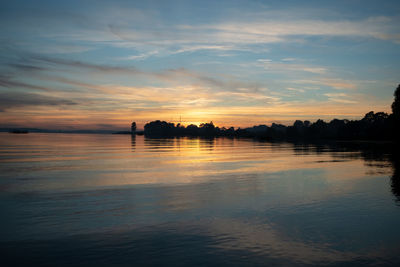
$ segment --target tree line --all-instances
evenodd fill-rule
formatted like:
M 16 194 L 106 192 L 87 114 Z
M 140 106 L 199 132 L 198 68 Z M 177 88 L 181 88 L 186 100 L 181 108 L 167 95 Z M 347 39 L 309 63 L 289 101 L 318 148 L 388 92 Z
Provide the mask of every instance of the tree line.
M 144 127 L 144 134 L 147 136 L 164 137 L 183 136 L 192 136 L 215 137 L 219 136 L 238 137 L 248 137 L 272 140 L 313 140 L 317 139 L 342 140 L 398 140 L 400 133 L 400 84 L 395 91 L 391 114 L 369 111 L 361 120 L 334 119 L 329 122 L 326 122 L 320 119 L 315 122 L 297 120 L 290 126 L 274 123 L 270 126 L 264 125 L 259 125 L 247 128 L 236 128 L 232 127 L 228 128 L 215 126 L 213 122 L 203 123 L 199 126 L 192 124 L 185 127 L 179 123 L 176 125 L 173 123 L 158 120 L 147 123 Z M 134 121 L 131 128 L 133 134 L 136 130 L 136 124 Z

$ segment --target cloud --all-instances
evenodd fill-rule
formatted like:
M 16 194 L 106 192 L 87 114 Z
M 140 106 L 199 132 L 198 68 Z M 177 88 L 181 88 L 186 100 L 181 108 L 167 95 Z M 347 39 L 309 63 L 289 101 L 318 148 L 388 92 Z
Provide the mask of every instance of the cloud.
M 354 90 L 356 89 L 358 84 L 367 82 L 369 81 L 358 81 L 346 80 L 338 78 L 319 78 L 321 79 L 305 80 L 297 80 L 293 83 L 306 84 L 321 85 L 328 86 L 335 89 L 341 89 L 339 90 L 346 89 Z
M 171 82 L 177 81 L 182 84 L 186 82 L 190 84 L 196 84 L 200 85 L 207 86 L 216 91 L 241 91 L 245 90 L 246 91 L 255 92 L 264 87 L 257 82 L 242 81 L 228 75 L 221 75 L 217 78 L 201 73 L 190 71 L 184 68 L 180 68 L 178 69 L 174 69 L 166 70 L 162 72 L 158 73 L 153 73 L 153 75 Z
M 275 62 L 269 59 L 258 59 L 257 61 L 259 66 L 263 67 L 266 70 L 270 72 L 307 72 L 317 74 L 325 74 L 328 70 L 324 67 L 320 67 L 301 64 L 295 63 L 287 63 L 295 60 L 291 59 L 279 62 Z
M 198 27 L 204 29 L 215 30 L 226 34 L 242 36 L 244 34 L 246 34 L 248 42 L 259 42 L 263 40 L 268 40 L 269 37 L 274 37 L 278 40 L 286 36 L 333 36 L 356 37 L 370 37 L 379 39 L 383 39 L 395 41 L 399 41 L 399 29 L 394 26 L 395 19 L 388 17 L 372 17 L 360 20 L 335 20 L 299 19 L 295 19 L 281 20 L 277 19 L 273 20 L 263 20 L 244 22 L 225 22 L 218 24 Z
M 230 45 L 185 45 L 181 48 L 171 53 L 175 54 L 190 52 L 194 52 L 202 50 L 208 50 L 223 51 L 242 50 L 249 50 L 247 49 L 241 49 L 237 47 Z
M 324 79 L 322 80 L 323 84 L 324 84 L 336 89 L 356 89 L 357 87 L 357 85 L 353 82 L 340 79 Z
M 277 43 L 305 42 L 307 37 L 319 37 L 369 38 L 399 42 L 400 38 L 399 29 L 395 27 L 398 19 L 390 17 L 373 17 L 355 20 L 333 19 L 328 20 L 318 19 L 305 19 L 296 15 L 296 11 L 291 10 L 291 15 L 283 18 L 269 14 L 262 18 L 258 17 L 254 18 L 248 17 L 244 20 L 225 18 L 220 23 L 200 24 L 172 24 L 156 23 L 159 18 L 155 17 L 153 22 L 145 27 L 133 27 L 138 23 L 128 18 L 121 18 L 119 23 L 108 23 L 108 36 L 105 40 L 115 39 L 108 45 L 150 49 L 149 47 L 159 50 L 160 54 L 168 55 L 203 50 L 215 51 L 217 52 L 234 50 L 241 51 L 258 52 L 263 51 L 267 48 L 259 46 Z M 94 34 L 89 33 L 83 40 Z M 275 19 L 267 19 L 271 17 Z
M 241 92 L 221 92 L 214 94 L 221 99 L 221 102 L 225 102 L 229 101 L 231 104 L 232 100 L 236 102 L 242 104 L 246 103 L 248 104 L 256 102 L 260 102 L 266 104 L 272 104 L 270 103 L 278 104 L 281 99 L 282 98 L 278 97 L 272 95 L 265 92 L 250 92 L 245 91 Z
M 358 103 L 357 101 L 350 99 L 349 100 L 349 95 L 344 93 L 326 93 L 325 96 L 327 96 L 330 101 L 347 104 L 353 104 Z
M 9 89 L 23 88 L 36 90 L 45 91 L 53 91 L 53 89 L 47 87 L 34 85 L 22 82 L 16 81 L 14 81 L 8 78 L 0 76 L 0 87 L 6 88 Z
M 0 92 L 0 110 L 4 112 L 5 110 L 16 107 L 35 106 L 47 106 L 70 105 L 74 105 L 78 104 L 75 101 L 63 99 L 55 97 L 47 96 L 39 94 L 30 93 L 4 92 Z
M 63 67 L 73 68 L 76 73 L 80 73 L 80 70 L 87 70 L 100 73 L 102 75 L 111 75 L 115 74 L 124 75 L 128 77 L 133 77 L 131 75 L 142 76 L 158 83 L 161 81 L 168 84 L 180 86 L 185 85 L 191 85 L 208 87 L 213 90 L 228 91 L 241 91 L 245 90 L 255 92 L 264 86 L 263 86 L 257 82 L 239 80 L 229 75 L 219 76 L 218 78 L 202 73 L 189 70 L 185 68 L 169 69 L 158 71 L 146 71 L 130 66 L 122 66 L 102 64 L 102 65 L 82 61 L 59 58 L 31 55 L 23 57 L 22 61 L 29 62 L 31 68 L 35 68 L 40 69 L 49 64 L 53 66 L 53 71 L 57 70 L 64 71 Z M 72 84 L 70 80 L 63 78 L 57 78 L 58 81 Z M 90 84 L 80 83 L 84 87 L 90 87 Z M 79 86 L 79 82 L 74 84 Z
M 287 89 L 287 90 L 301 93 L 304 93 L 305 91 L 306 90 L 297 88 L 289 87 L 285 89 Z
M 138 45 L 139 44 L 165 47 L 181 46 L 174 53 L 178 53 L 202 50 L 240 50 L 245 48 L 245 45 L 264 44 L 295 41 L 303 36 L 331 36 L 357 38 L 357 37 L 368 38 L 373 38 L 385 40 L 400 41 L 399 32 L 395 27 L 391 26 L 394 22 L 390 17 L 385 20 L 379 20 L 372 18 L 362 20 L 354 21 L 341 20 L 337 21 L 311 20 L 299 20 L 293 19 L 288 21 L 278 20 L 264 20 L 244 22 L 224 22 L 220 24 L 200 25 L 174 25 L 137 30 L 127 26 L 114 24 L 110 26 L 111 32 L 126 42 Z
M 146 53 L 143 53 L 138 55 L 134 55 L 123 58 L 120 59 L 127 60 L 143 60 L 147 58 L 158 54 L 160 52 L 156 50 L 152 51 Z
M 12 64 L 7 64 L 11 67 L 17 70 L 25 72 L 34 72 L 50 70 L 48 69 L 43 67 L 32 65 L 20 63 L 10 63 Z
M 135 73 L 140 72 L 135 69 L 136 68 L 130 67 L 115 66 L 107 65 L 103 65 L 91 63 L 83 62 L 84 61 L 73 60 L 58 58 L 41 56 L 35 55 L 37 56 L 33 55 L 28 58 L 29 61 L 38 61 L 40 62 L 49 64 L 65 66 L 75 68 L 80 68 L 94 71 L 105 72 L 109 72 L 113 73 L 117 72 L 128 73 Z

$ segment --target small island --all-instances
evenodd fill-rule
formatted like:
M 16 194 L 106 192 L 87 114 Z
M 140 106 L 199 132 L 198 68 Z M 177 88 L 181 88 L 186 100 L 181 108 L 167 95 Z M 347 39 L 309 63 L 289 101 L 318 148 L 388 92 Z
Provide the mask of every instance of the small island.
M 29 131 L 24 129 L 13 129 L 9 131 L 9 133 L 18 134 L 25 134 L 29 133 Z

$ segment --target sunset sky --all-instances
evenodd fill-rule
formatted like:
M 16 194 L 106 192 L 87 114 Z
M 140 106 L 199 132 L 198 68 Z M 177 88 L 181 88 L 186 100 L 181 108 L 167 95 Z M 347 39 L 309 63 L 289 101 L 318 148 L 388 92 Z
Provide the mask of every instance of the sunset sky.
M 400 82 L 400 1 L 214 1 L 0 1 L 0 127 L 32 127 L 54 129 L 128 129 L 131 121 L 136 121 L 139 129 L 147 122 L 158 119 L 186 124 L 213 121 L 216 125 L 242 127 L 273 123 L 292 124 L 295 119 L 308 120 L 340 118 L 359 119 L 369 110 L 390 112 L 394 90 Z

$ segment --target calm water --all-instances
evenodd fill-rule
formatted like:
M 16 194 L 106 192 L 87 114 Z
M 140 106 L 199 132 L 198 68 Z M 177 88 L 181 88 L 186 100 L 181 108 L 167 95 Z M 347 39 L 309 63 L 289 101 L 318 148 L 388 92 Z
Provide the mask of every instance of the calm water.
M 40 134 L 21 135 L 2 133 L 0 137 L 0 241 L 1 265 L 43 265 L 56 266 L 97 264 L 102 265 L 282 265 L 400 265 L 400 185 L 398 156 L 395 149 L 386 149 L 384 144 L 375 144 L 372 148 L 363 144 L 317 145 L 297 145 L 222 138 L 210 140 L 185 138 L 177 139 L 147 139 L 142 136 L 116 135 Z

